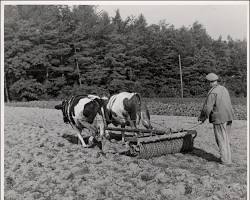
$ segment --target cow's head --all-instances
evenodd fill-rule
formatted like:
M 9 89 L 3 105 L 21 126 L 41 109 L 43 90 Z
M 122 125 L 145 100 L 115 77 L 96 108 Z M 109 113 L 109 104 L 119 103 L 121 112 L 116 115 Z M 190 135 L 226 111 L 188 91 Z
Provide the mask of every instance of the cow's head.
M 140 117 L 141 115 L 140 119 L 142 123 L 142 125 L 148 129 L 153 129 L 153 128 L 150 121 L 150 114 L 146 103 L 142 101 L 141 95 L 138 93 L 135 94 L 135 95 L 137 98 L 137 110 L 140 110 Z
M 101 97 L 102 102 L 101 103 L 103 107 L 104 105 L 104 107 L 108 104 L 109 98 L 107 96 L 102 96 L 104 97 Z
M 150 121 L 150 115 L 146 104 L 144 103 L 142 103 L 141 108 L 141 119 L 143 126 L 147 128 L 148 129 L 153 129 L 153 128 Z
M 67 113 L 67 109 L 68 101 L 67 100 L 63 100 L 61 104 L 55 106 L 55 109 L 60 110 L 62 111 L 64 123 L 69 123 L 69 118 Z
M 109 114 L 109 110 L 107 109 L 107 105 L 109 101 L 109 98 L 106 96 L 102 96 L 100 102 L 101 108 L 102 108 L 104 113 L 101 114 L 104 115 L 105 118 L 108 123 L 110 120 Z

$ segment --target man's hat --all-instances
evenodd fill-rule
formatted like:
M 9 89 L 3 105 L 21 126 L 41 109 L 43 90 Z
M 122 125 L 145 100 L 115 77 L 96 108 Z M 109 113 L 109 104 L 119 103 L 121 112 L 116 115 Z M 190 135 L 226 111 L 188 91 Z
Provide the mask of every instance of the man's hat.
M 206 77 L 207 80 L 212 82 L 213 81 L 219 80 L 217 79 L 219 78 L 216 74 L 212 73 L 209 73 Z

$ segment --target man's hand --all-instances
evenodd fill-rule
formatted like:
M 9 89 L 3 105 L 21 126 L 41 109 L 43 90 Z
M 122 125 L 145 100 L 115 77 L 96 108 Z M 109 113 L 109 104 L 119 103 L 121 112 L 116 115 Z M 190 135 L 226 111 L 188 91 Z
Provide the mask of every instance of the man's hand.
M 205 122 L 206 118 L 198 117 L 198 121 L 201 121 L 203 124 Z
M 202 121 L 200 122 L 204 123 L 206 119 L 206 117 L 203 111 L 201 111 L 201 113 L 199 117 L 198 116 L 198 121 Z

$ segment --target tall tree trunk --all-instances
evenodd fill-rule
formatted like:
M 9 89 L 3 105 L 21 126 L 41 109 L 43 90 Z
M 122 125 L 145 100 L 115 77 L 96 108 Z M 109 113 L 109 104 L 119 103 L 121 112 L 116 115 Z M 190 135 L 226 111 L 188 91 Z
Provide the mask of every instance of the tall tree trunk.
M 80 71 L 78 63 L 78 58 L 75 58 L 76 66 L 79 80 L 80 87 L 81 85 L 81 78 Z M 76 50 L 74 46 L 75 55 L 76 54 Z
M 76 60 L 76 65 L 79 79 L 79 83 L 81 87 L 81 78 L 80 71 L 77 59 Z
M 10 101 L 9 96 L 7 85 L 6 76 L 6 74 L 4 74 L 4 88 L 6 100 L 6 102 L 9 102 Z

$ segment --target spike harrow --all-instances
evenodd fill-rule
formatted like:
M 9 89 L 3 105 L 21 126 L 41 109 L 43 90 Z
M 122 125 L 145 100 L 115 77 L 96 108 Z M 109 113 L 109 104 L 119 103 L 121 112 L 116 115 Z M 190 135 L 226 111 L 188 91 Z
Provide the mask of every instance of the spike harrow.
M 167 131 L 158 130 L 154 129 L 151 130 L 147 129 L 132 129 L 120 128 L 106 127 L 105 129 L 109 131 L 123 131 L 133 133 L 137 133 L 137 136 L 133 136 L 126 134 L 125 140 L 129 146 L 129 154 L 133 156 L 137 156 L 138 158 L 142 158 L 146 159 L 163 155 L 176 153 L 183 152 L 188 152 L 193 150 L 193 144 L 194 140 L 198 133 L 194 130 L 183 130 L 183 129 L 176 131 L 172 131 L 171 129 L 167 129 Z

